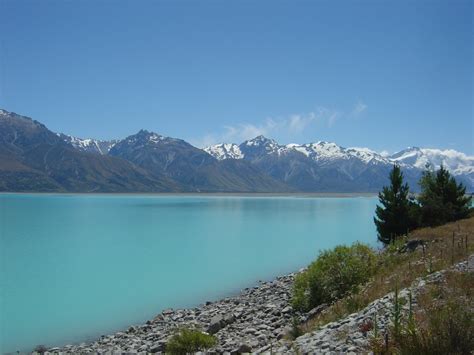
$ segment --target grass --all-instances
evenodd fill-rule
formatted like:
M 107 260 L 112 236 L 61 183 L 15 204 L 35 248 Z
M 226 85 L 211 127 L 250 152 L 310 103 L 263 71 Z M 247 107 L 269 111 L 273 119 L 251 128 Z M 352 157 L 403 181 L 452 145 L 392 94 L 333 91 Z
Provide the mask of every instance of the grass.
M 427 285 L 418 297 L 418 302 L 411 316 L 402 318 L 397 330 L 394 325 L 390 330 L 388 343 L 382 336 L 374 336 L 371 340 L 371 351 L 375 354 L 394 354 L 409 355 L 413 354 L 428 355 L 463 354 L 471 354 L 474 349 L 474 302 L 473 298 L 474 288 L 474 275 L 467 273 L 447 272 L 443 283 Z
M 410 286 L 415 279 L 436 271 L 445 269 L 456 263 L 466 259 L 468 255 L 474 253 L 474 216 L 434 228 L 424 228 L 413 231 L 409 234 L 408 239 L 420 239 L 426 241 L 427 245 L 424 249 L 420 248 L 411 253 L 398 253 L 397 248 L 406 241 L 402 239 L 379 254 L 377 270 L 371 280 L 356 293 L 345 297 L 335 302 L 317 316 L 300 327 L 305 332 L 312 331 L 327 323 L 332 322 L 364 308 L 370 303 L 392 291 L 396 286 L 400 289 Z

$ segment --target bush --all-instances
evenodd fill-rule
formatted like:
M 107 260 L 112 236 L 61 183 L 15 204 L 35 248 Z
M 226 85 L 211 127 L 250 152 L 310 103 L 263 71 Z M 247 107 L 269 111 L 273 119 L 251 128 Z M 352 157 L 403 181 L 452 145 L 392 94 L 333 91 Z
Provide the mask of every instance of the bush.
M 376 261 L 376 256 L 371 248 L 360 243 L 356 243 L 351 246 L 338 246 L 331 250 L 321 252 L 316 260 L 310 265 L 306 271 L 298 275 L 295 279 L 293 294 L 293 307 L 299 310 L 306 311 L 319 305 L 325 303 L 330 303 L 349 294 L 357 291 L 358 286 L 368 281 L 375 271 Z
M 213 336 L 194 329 L 182 328 L 169 340 L 166 346 L 166 353 L 175 354 L 185 354 L 194 353 L 199 351 L 203 351 L 212 347 L 216 345 L 217 341 L 215 337 Z

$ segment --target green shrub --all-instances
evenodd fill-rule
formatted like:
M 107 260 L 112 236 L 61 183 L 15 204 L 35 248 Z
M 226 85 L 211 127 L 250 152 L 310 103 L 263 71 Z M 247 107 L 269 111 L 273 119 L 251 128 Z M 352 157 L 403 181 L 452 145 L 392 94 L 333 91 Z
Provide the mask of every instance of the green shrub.
M 324 303 L 330 303 L 351 293 L 355 293 L 360 285 L 367 282 L 373 274 L 375 270 L 377 256 L 370 247 L 360 243 L 356 243 L 351 246 L 338 246 L 331 250 L 322 251 L 314 262 L 310 265 L 306 271 L 298 275 L 295 279 L 293 294 L 293 305 L 296 309 L 305 311 Z
M 166 353 L 183 355 L 196 352 L 205 350 L 210 348 L 216 345 L 217 341 L 215 337 L 213 336 L 194 329 L 182 328 L 167 342 L 166 347 Z

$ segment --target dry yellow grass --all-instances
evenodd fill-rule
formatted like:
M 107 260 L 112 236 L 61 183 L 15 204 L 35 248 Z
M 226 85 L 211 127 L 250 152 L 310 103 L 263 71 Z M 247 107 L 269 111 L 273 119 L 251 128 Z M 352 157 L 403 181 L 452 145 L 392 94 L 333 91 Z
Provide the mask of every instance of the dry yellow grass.
M 380 254 L 378 269 L 371 281 L 360 289 L 358 293 L 346 297 L 336 302 L 323 312 L 313 319 L 302 325 L 302 331 L 307 332 L 355 312 L 363 308 L 371 302 L 394 290 L 395 286 L 399 288 L 407 287 L 417 278 L 439 270 L 445 269 L 458 262 L 465 259 L 474 252 L 474 216 L 469 218 L 433 228 L 424 228 L 413 231 L 409 234 L 408 239 L 420 239 L 428 242 L 424 250 L 420 247 L 413 253 L 398 253 L 397 248 L 405 241 L 401 241 L 395 245 L 389 247 Z

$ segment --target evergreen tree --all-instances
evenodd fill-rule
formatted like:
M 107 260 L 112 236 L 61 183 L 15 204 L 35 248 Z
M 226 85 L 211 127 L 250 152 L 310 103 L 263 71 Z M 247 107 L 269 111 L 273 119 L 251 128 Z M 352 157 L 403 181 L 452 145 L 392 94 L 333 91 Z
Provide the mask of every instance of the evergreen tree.
M 421 205 L 421 220 L 423 225 L 430 226 L 435 226 L 467 217 L 471 209 L 472 197 L 465 194 L 466 190 L 462 183 L 457 184 L 455 178 L 447 171 L 442 165 L 436 173 L 428 170 L 424 173 L 420 181 L 422 191 L 418 199 Z
M 390 186 L 385 186 L 379 194 L 379 200 L 381 205 L 377 205 L 375 213 L 374 221 L 376 225 L 378 234 L 378 239 L 385 244 L 393 242 L 396 237 L 406 234 L 408 230 L 414 227 L 414 219 L 412 216 L 414 212 L 415 206 L 414 202 L 409 200 L 408 196 L 409 192 L 409 188 L 407 184 L 403 182 L 403 173 L 398 165 L 395 165 L 390 173 Z

